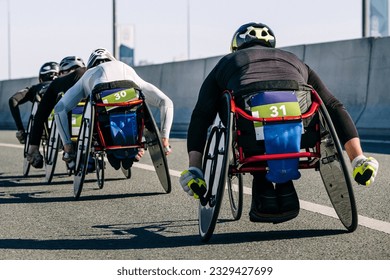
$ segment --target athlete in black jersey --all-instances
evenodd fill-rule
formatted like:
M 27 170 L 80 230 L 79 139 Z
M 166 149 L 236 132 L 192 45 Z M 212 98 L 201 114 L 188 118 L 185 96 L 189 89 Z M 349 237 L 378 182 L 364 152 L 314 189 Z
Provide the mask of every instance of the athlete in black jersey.
M 39 147 L 44 127 L 44 123 L 47 121 L 49 116 L 61 95 L 67 91 L 71 87 L 79 80 L 86 70 L 85 64 L 82 59 L 76 56 L 68 56 L 61 60 L 60 65 L 60 77 L 52 82 L 47 89 L 46 93 L 42 98 L 36 113 L 35 118 L 30 137 L 29 148 L 27 158 L 34 168 L 43 168 L 43 158 L 39 151 Z
M 24 104 L 29 101 L 33 103 L 38 94 L 41 98 L 46 91 L 50 83 L 58 76 L 59 72 L 59 67 L 58 63 L 54 62 L 47 62 L 42 65 L 39 71 L 39 83 L 30 87 L 28 87 L 17 92 L 9 98 L 9 104 L 10 110 L 15 122 L 17 129 L 16 136 L 20 143 L 23 144 L 25 143 L 25 131 L 23 123 L 20 114 L 19 105 Z
M 197 196 L 187 183 L 194 179 L 199 181 L 201 186 L 203 182 L 202 163 L 202 156 L 206 140 L 208 128 L 216 117 L 219 99 L 223 90 L 230 90 L 239 95 L 242 92 L 255 92 L 263 89 L 266 84 L 270 82 L 290 80 L 297 84 L 298 88 L 310 85 L 318 92 L 328 110 L 341 142 L 344 146 L 354 169 L 354 178 L 359 184 L 366 185 L 373 183 L 379 164 L 374 158 L 364 156 L 361 148 L 357 130 L 350 116 L 343 105 L 329 90 L 314 71 L 292 53 L 275 48 L 275 35 L 269 27 L 260 23 L 249 23 L 240 27 L 234 35 L 231 46 L 232 53 L 223 57 L 205 79 L 200 90 L 198 100 L 192 114 L 188 132 L 187 148 L 189 155 L 189 169 L 183 172 L 180 181 L 183 189 L 191 195 Z M 285 221 L 296 217 L 299 212 L 299 201 L 292 181 L 275 185 L 267 180 L 264 174 L 251 174 L 254 176 L 252 190 L 252 205 L 250 213 L 250 220 L 257 222 L 272 221 L 272 217 L 277 221 Z M 362 177 L 369 178 L 361 181 Z M 365 176 L 356 176 L 358 173 Z

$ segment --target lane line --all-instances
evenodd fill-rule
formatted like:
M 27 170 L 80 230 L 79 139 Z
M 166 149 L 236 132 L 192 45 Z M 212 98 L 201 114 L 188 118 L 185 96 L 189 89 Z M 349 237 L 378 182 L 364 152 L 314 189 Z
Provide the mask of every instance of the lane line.
M 0 143 L 0 146 L 4 147 L 8 147 L 17 148 L 24 149 L 24 145 L 20 144 L 17 144 L 19 145 L 14 144 Z
M 338 219 L 338 217 L 334 209 L 334 208 L 302 200 L 300 200 L 300 205 L 301 209 L 331 217 Z M 378 220 L 360 215 L 358 215 L 358 221 L 359 225 L 389 234 L 390 234 L 390 223 L 384 221 Z M 132 166 L 142 169 L 155 172 L 154 166 L 137 162 Z M 17 144 L 19 145 L 14 144 L 0 143 L 0 146 L 5 147 L 14 148 L 18 148 L 23 149 L 25 145 Z M 180 171 L 170 169 L 170 175 L 176 177 L 180 177 Z M 247 187 L 244 187 L 244 193 L 250 195 L 251 195 L 251 188 Z

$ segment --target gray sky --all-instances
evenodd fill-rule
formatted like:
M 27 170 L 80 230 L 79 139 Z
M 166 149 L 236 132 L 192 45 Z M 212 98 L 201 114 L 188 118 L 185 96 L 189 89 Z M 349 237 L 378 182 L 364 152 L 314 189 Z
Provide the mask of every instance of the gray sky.
M 360 38 L 362 33 L 362 13 L 361 0 L 233 0 L 117 0 L 117 25 L 134 25 L 135 62 L 162 63 L 187 59 L 189 53 L 191 59 L 195 59 L 222 55 L 229 52 L 231 38 L 236 29 L 242 24 L 253 21 L 266 23 L 272 28 L 276 36 L 277 47 L 289 46 Z M 11 58 L 11 79 L 37 76 L 39 68 L 44 62 L 52 60 L 59 62 L 64 56 L 77 55 L 87 61 L 90 52 L 97 47 L 105 47 L 112 52 L 112 0 L 4 0 L 0 0 L 0 80 L 7 80 L 9 76 L 8 65 L 8 58 Z M 11 51 L 8 50 L 8 1 L 10 5 L 10 10 Z M 188 25 L 190 31 L 188 36 Z

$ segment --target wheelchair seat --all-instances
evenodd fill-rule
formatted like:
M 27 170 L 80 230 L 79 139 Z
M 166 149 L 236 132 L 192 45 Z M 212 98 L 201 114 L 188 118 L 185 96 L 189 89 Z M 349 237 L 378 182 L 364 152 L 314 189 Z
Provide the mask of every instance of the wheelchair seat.
M 294 81 L 267 81 L 245 87 L 239 92 L 233 95 L 236 104 L 243 113 L 236 115 L 236 144 L 242 148 L 243 155 L 242 159 L 260 155 L 282 155 L 288 153 L 299 153 L 302 148 L 315 145 L 316 141 L 313 137 L 306 134 L 306 126 L 313 122 L 302 118 L 302 113 L 307 112 L 311 104 L 311 88 L 300 86 Z M 275 183 L 282 183 L 300 178 L 299 165 L 299 157 L 295 157 L 284 159 L 269 159 L 265 161 L 264 168 L 268 180 Z
M 92 96 L 96 106 L 98 134 L 99 143 L 104 149 L 111 164 L 114 168 L 118 169 L 118 161 L 125 160 L 131 165 L 128 159 L 133 160 L 137 154 L 141 142 L 142 130 L 142 107 L 143 97 L 142 93 L 136 85 L 129 81 L 116 81 L 108 83 L 102 83 L 95 86 L 92 92 Z M 114 159 L 118 160 L 115 162 Z
M 77 151 L 75 173 L 73 185 L 74 189 L 74 195 L 77 200 L 80 196 L 87 171 L 88 160 L 92 156 L 96 162 L 103 161 L 105 156 L 115 170 L 121 169 L 128 180 L 131 176 L 130 169 L 140 148 L 148 150 L 157 174 L 163 188 L 167 193 L 171 191 L 171 185 L 168 166 L 163 149 L 158 129 L 147 105 L 144 96 L 139 88 L 132 81 L 114 81 L 116 82 L 102 83 L 95 86 L 85 103 L 77 144 Z M 102 189 L 104 182 L 104 165 L 96 164 L 96 170 L 98 186 Z

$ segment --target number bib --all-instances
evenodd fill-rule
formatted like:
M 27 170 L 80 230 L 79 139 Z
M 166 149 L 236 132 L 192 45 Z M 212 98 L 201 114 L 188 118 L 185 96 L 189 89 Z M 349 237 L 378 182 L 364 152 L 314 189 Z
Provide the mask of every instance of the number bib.
M 278 154 L 299 152 L 302 132 L 302 121 L 287 121 L 280 123 L 269 123 L 265 125 L 261 122 L 254 122 L 254 126 L 256 134 L 256 140 L 264 140 L 265 150 L 266 154 Z M 249 103 L 251 107 L 252 116 L 264 118 L 280 117 L 297 116 L 301 115 L 299 104 L 295 95 L 294 91 L 276 91 L 274 92 L 262 92 L 251 97 Z M 266 177 L 269 181 L 276 183 L 282 183 L 300 178 L 300 173 L 298 170 L 299 158 L 294 159 L 278 160 L 270 160 L 267 162 L 269 170 Z
M 78 137 L 79 132 L 82 120 L 83 113 L 84 107 L 84 103 L 79 103 L 76 107 L 72 109 L 71 130 L 72 137 Z
M 251 97 L 249 102 L 251 107 L 250 108 L 253 117 L 264 118 L 280 117 L 293 116 L 297 116 L 301 115 L 299 104 L 295 95 L 293 91 L 276 91 L 274 92 L 270 91 L 268 92 L 261 92 Z M 264 130 L 262 122 L 254 122 L 254 126 L 256 134 L 256 140 L 264 140 Z
M 138 99 L 139 95 L 138 91 L 134 88 L 128 88 L 126 89 L 114 89 L 102 91 L 100 94 L 103 103 L 108 104 L 113 103 L 126 102 L 132 100 Z M 115 108 L 116 107 L 111 106 L 107 106 L 106 109 L 108 111 Z

